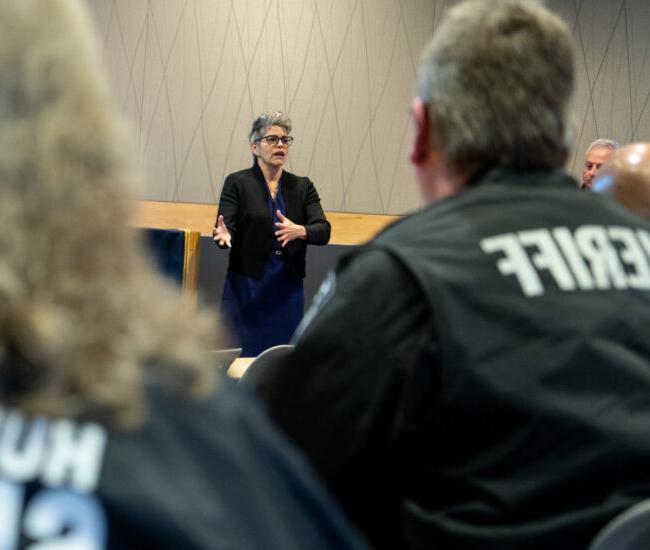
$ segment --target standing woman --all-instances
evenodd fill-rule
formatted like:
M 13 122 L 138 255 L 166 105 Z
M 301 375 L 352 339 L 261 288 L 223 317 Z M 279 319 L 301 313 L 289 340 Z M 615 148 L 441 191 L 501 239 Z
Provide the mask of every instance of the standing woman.
M 269 347 L 288 343 L 303 314 L 306 244 L 326 245 L 330 237 L 330 226 L 320 205 L 320 199 L 312 182 L 308 178 L 295 175 L 283 170 L 292 143 L 290 118 L 282 112 L 266 112 L 253 122 L 249 140 L 254 162 L 252 167 L 227 176 L 222 189 L 217 220 L 213 232 L 214 240 L 220 248 L 230 248 L 229 264 L 222 299 L 222 313 L 231 328 L 238 337 L 243 356 L 255 356 Z

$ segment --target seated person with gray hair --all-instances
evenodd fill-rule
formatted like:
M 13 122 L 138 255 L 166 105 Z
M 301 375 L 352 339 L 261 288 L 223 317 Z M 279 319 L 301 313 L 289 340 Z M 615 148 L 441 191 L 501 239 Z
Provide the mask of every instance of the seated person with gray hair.
M 601 171 L 595 180 L 592 188 L 594 192 L 609 194 L 618 202 L 631 211 L 650 220 L 650 143 L 634 143 L 618 149 L 608 163 L 604 165 Z
M 130 195 L 137 163 L 108 93 L 90 23 L 80 0 L 2 0 L 0 12 L 0 248 L 0 548 L 159 549 L 329 549 L 363 547 L 301 457 L 286 443 L 257 406 L 207 364 L 203 350 L 215 347 L 219 330 L 212 313 L 195 313 L 172 286 L 154 272 L 133 228 Z
M 616 150 L 620 148 L 619 143 L 610 139 L 598 139 L 590 144 L 585 154 L 581 183 L 581 189 L 586 190 L 591 190 L 594 179 L 597 175 L 600 169 L 612 156 Z
M 421 61 L 416 99 L 412 102 L 413 129 L 410 155 L 425 208 L 398 221 L 366 245 L 345 255 L 298 330 L 293 352 L 267 368 L 256 389 L 279 424 L 307 454 L 350 517 L 379 549 L 499 549 L 518 550 L 585 549 L 609 519 L 650 494 L 650 223 L 597 194 L 576 192 L 577 182 L 564 170 L 571 148 L 571 104 L 575 85 L 574 44 L 567 24 L 535 0 L 470 0 L 454 4 L 438 25 Z

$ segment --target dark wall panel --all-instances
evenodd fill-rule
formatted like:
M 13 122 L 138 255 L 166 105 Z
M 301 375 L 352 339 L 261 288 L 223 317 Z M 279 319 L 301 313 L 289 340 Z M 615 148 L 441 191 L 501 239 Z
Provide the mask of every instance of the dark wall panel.
M 200 299 L 205 305 L 219 307 L 228 261 L 228 251 L 219 249 L 213 242 L 211 237 L 201 237 L 198 284 Z M 307 256 L 307 275 L 305 279 L 305 307 L 309 306 L 322 281 L 329 270 L 334 268 L 339 258 L 347 251 L 352 250 L 351 246 L 333 245 L 325 246 L 309 246 Z

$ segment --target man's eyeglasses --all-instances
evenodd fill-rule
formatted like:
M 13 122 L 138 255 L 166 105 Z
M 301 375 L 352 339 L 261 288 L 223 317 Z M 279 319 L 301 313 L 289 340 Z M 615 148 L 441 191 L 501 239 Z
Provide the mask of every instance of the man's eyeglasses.
M 269 145 L 274 146 L 280 142 L 284 145 L 289 146 L 291 145 L 294 139 L 292 136 L 283 136 L 269 135 L 257 139 L 256 141 L 266 141 Z

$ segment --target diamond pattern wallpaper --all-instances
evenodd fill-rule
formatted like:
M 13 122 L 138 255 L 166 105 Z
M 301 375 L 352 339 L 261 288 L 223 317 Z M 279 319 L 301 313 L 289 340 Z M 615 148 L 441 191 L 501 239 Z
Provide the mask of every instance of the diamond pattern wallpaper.
M 420 203 L 408 159 L 411 126 L 409 112 L 419 54 L 451 0 L 86 0 L 94 17 L 101 41 L 102 55 L 113 83 L 116 99 L 133 126 L 146 179 L 140 198 L 152 200 L 217 203 L 225 175 L 251 165 L 247 136 L 252 120 L 264 110 L 283 110 L 292 117 L 295 140 L 286 169 L 314 180 L 326 210 L 336 211 L 399 214 L 418 208 Z M 650 3 L 645 0 L 552 0 L 547 3 L 569 23 L 577 43 L 579 83 L 575 107 L 576 147 L 568 168 L 574 175 L 580 172 L 585 148 L 597 137 L 609 137 L 622 142 L 650 139 L 650 72 L 647 67 L 650 44 Z

